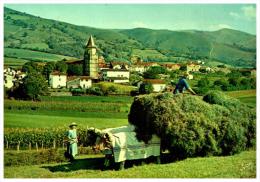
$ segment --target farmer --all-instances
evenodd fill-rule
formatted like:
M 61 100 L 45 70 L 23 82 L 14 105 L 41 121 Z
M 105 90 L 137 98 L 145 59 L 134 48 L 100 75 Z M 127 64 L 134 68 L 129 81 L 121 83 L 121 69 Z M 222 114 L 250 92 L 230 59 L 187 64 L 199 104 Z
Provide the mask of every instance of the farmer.
M 186 79 L 187 79 L 188 75 L 188 73 L 185 73 L 185 74 L 181 76 L 181 77 L 176 85 L 176 86 L 173 92 L 174 94 L 183 93 L 186 89 L 191 93 L 194 95 L 196 95 L 196 94 L 191 88 L 188 83 Z
M 76 128 L 77 124 L 74 122 L 70 124 L 69 127 L 70 128 L 67 132 L 66 136 L 67 146 L 66 157 L 69 158 L 70 162 L 73 162 L 75 159 L 75 155 L 79 154 L 78 153 L 77 144 L 78 140 L 77 137 Z

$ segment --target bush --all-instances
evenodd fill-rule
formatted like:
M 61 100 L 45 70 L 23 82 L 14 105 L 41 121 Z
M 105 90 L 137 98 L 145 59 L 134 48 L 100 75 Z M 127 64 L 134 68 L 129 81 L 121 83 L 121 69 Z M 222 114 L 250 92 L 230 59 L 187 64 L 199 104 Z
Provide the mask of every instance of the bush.
M 205 96 L 203 101 L 200 97 L 180 94 L 178 95 L 173 95 L 168 93 L 160 94 L 152 94 L 135 97 L 129 115 L 129 122 L 136 126 L 137 138 L 145 142 L 150 141 L 152 134 L 158 135 L 161 139 L 162 145 L 161 143 L 162 149 L 167 149 L 172 152 L 173 157 L 182 158 L 197 156 L 220 155 L 230 155 L 241 151 L 248 147 L 253 145 L 255 138 L 255 114 L 246 106 L 235 99 L 231 99 L 220 92 L 211 92 Z
M 149 94 L 153 92 L 153 87 L 151 83 L 142 83 L 139 88 L 139 93 L 142 94 Z
M 74 88 L 76 89 L 71 89 L 71 92 L 73 96 L 78 96 L 86 94 L 85 93 L 85 91 L 84 90 L 79 88 Z
M 103 96 L 104 94 L 100 87 L 93 87 L 86 89 L 86 94 L 90 94 L 99 96 Z

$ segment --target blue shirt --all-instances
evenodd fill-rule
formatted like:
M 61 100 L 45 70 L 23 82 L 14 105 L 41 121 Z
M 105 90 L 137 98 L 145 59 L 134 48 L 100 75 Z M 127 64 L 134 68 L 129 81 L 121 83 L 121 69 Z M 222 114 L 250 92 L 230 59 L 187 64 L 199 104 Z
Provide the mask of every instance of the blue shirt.
M 181 78 L 180 80 L 179 78 L 179 81 L 176 85 L 176 87 L 174 91 L 174 94 L 181 93 L 182 93 L 186 90 L 184 89 L 189 89 L 189 85 L 185 78 Z

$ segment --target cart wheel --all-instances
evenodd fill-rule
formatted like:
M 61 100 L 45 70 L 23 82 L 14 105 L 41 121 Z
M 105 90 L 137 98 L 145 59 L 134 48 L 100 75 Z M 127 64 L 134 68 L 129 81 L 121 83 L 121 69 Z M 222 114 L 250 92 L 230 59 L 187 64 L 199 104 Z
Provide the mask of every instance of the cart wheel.
M 161 164 L 161 161 L 160 156 L 157 156 L 156 158 L 156 162 L 157 164 Z

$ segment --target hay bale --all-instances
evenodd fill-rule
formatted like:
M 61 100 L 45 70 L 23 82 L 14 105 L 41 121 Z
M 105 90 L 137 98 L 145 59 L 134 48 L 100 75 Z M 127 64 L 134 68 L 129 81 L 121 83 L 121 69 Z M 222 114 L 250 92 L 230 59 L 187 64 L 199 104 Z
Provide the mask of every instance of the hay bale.
M 156 134 L 161 138 L 162 144 L 162 148 L 172 151 L 174 155 L 179 158 L 183 158 L 191 156 L 222 155 L 232 154 L 240 151 L 244 149 L 252 143 L 253 135 L 249 135 L 249 129 L 254 133 L 255 123 L 255 116 L 248 107 L 242 104 L 237 104 L 238 101 L 225 96 L 221 102 L 217 102 L 221 94 L 215 93 L 214 97 L 211 97 L 214 102 L 214 104 L 206 102 L 197 96 L 185 95 L 181 94 L 177 95 L 173 95 L 169 93 L 165 93 L 161 94 L 152 94 L 135 97 L 134 101 L 132 104 L 129 115 L 129 122 L 137 127 L 136 128 L 137 138 L 145 142 L 150 141 L 152 134 Z M 237 112 L 240 108 L 243 110 L 242 113 Z M 232 105 L 228 105 L 230 101 Z M 242 122 L 243 119 L 247 121 Z

